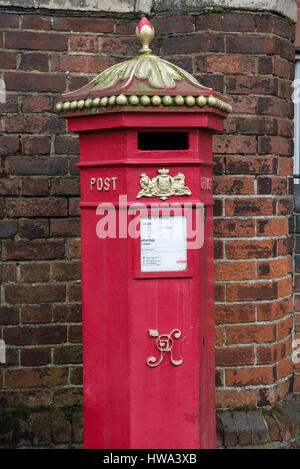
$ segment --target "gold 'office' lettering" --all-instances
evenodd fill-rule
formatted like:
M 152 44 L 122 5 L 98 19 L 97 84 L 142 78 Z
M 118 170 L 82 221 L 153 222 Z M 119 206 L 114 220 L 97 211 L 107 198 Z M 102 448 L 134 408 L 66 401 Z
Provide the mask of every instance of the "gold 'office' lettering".
M 116 185 L 117 177 L 112 177 L 100 178 L 102 177 L 96 178 L 92 177 L 91 179 L 90 177 L 90 191 L 93 191 L 94 187 L 95 187 L 97 191 L 101 192 L 102 190 L 106 191 L 110 191 L 111 190 L 116 191 Z

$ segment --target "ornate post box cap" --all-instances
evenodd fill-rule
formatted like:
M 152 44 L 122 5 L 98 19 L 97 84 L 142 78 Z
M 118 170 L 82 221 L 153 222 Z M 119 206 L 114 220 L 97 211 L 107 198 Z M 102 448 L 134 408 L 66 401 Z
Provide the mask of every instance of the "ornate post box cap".
M 72 116 L 125 111 L 146 111 L 157 110 L 176 111 L 181 110 L 193 112 L 213 112 L 225 117 L 233 108 L 226 102 L 219 93 L 214 92 L 213 89 L 203 86 L 190 74 L 181 68 L 152 54 L 149 45 L 154 36 L 154 28 L 145 16 L 137 26 L 136 31 L 137 36 L 142 45 L 138 56 L 131 59 L 114 65 L 101 73 L 89 83 L 78 90 L 61 95 L 61 100 L 56 106 L 56 110 L 66 116 Z

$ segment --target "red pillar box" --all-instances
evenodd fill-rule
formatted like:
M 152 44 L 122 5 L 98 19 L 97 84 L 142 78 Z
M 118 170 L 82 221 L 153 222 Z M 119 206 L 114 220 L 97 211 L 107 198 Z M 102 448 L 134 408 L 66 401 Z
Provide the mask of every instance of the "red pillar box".
M 230 106 L 210 88 L 203 87 L 188 73 L 176 66 L 151 54 L 149 44 L 155 34 L 152 25 L 144 17 L 137 28 L 137 35 L 143 45 L 139 56 L 111 67 L 81 89 L 64 95 L 57 108 L 68 121 L 70 131 L 80 133 L 80 145 L 82 250 L 82 282 L 84 369 L 84 428 L 85 448 L 180 449 L 215 448 L 213 269 L 212 131 L 220 131 Z

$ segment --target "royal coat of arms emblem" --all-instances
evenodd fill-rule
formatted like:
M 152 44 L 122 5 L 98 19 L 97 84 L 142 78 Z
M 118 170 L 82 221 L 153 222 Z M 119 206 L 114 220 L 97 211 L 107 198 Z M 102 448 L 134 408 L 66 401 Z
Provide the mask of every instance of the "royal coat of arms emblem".
M 179 173 L 173 177 L 169 174 L 169 169 L 163 168 L 158 170 L 159 175 L 151 179 L 144 173 L 140 175 L 140 181 L 141 191 L 138 193 L 137 198 L 146 197 L 158 197 L 162 200 L 166 200 L 172 196 L 188 196 L 192 194 L 190 189 L 185 185 L 185 177 L 183 173 Z

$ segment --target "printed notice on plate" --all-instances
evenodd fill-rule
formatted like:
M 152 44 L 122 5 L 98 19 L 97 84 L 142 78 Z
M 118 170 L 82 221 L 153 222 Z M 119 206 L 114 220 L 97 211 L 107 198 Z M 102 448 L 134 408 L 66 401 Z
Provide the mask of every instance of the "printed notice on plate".
M 141 237 L 141 272 L 148 272 L 183 271 L 187 269 L 187 222 L 185 216 L 151 216 L 147 217 L 141 217 L 140 227 Z

